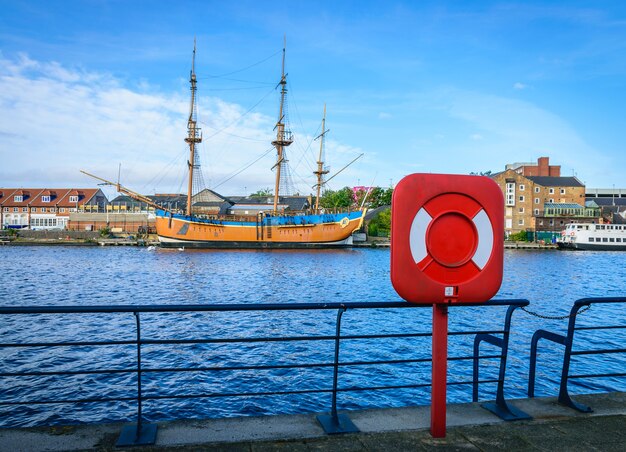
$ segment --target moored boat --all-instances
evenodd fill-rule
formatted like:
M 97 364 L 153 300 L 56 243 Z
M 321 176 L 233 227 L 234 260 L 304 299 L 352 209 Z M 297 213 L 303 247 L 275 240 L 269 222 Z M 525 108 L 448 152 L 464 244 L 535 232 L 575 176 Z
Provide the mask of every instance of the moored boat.
M 190 82 L 191 88 L 191 97 L 188 121 L 188 131 L 185 141 L 189 146 L 187 203 L 184 212 L 170 210 L 155 204 L 148 198 L 107 180 L 85 173 L 109 184 L 116 186 L 117 190 L 143 202 L 155 208 L 155 223 L 157 235 L 163 247 L 216 248 L 302 248 L 347 246 L 352 244 L 352 233 L 362 226 L 366 208 L 328 213 L 319 207 L 320 189 L 324 183 L 323 178 L 328 172 L 323 165 L 322 152 L 324 135 L 325 107 L 320 146 L 320 153 L 317 169 L 314 173 L 317 177 L 317 196 L 315 206 L 306 211 L 288 212 L 284 210 L 284 197 L 280 196 L 282 182 L 285 176 L 287 160 L 284 149 L 293 142 L 291 133 L 286 126 L 284 108 L 286 92 L 285 51 L 283 47 L 282 71 L 279 85 L 281 89 L 280 107 L 276 129 L 276 138 L 271 142 L 277 152 L 276 162 L 272 169 L 276 171 L 273 204 L 269 204 L 255 216 L 211 215 L 193 212 L 193 201 L 194 187 L 194 171 L 199 170 L 196 147 L 202 140 L 202 135 L 196 119 L 196 98 L 195 49 L 194 45 Z
M 616 224 L 591 224 L 571 223 L 566 226 L 557 242 L 558 248 L 563 249 L 588 250 L 617 251 L 626 251 L 626 225 Z

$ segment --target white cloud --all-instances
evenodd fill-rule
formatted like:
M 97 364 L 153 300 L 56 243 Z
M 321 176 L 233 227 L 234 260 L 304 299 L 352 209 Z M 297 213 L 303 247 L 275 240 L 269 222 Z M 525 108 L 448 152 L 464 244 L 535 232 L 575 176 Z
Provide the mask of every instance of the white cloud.
M 392 118 L 392 115 L 389 113 L 385 112 L 381 112 L 378 114 L 378 118 L 381 119 L 388 119 Z
M 513 86 L 514 89 L 517 90 L 523 90 L 527 88 L 527 85 L 520 82 L 516 82 Z
M 186 191 L 186 162 L 188 158 L 188 148 L 185 142 L 188 107 L 188 90 L 175 93 L 160 92 L 144 82 L 135 90 L 122 86 L 121 82 L 108 75 L 67 68 L 57 63 L 36 62 L 24 54 L 15 60 L 5 59 L 0 53 L 0 158 L 10 164 L 0 165 L 0 186 L 93 187 L 97 182 L 80 173 L 82 169 L 105 178 L 116 180 L 120 162 L 123 185 L 144 193 Z M 199 146 L 205 183 L 211 187 L 229 178 L 248 164 L 258 159 L 256 163 L 220 186 L 216 191 L 233 195 L 273 186 L 275 154 L 271 144 L 275 119 L 223 100 L 200 95 L 198 99 L 198 120 L 205 139 Z M 311 137 L 303 136 L 287 150 L 297 188 L 306 193 L 313 184 L 312 164 L 317 158 L 317 152 L 311 152 Z M 326 145 L 330 165 L 337 171 L 360 153 L 359 149 L 329 139 Z M 359 177 L 354 164 L 334 180 L 335 185 L 343 187 Z
M 573 168 L 582 180 L 602 173 L 602 168 L 607 168 L 610 164 L 605 156 L 586 142 L 569 123 L 557 115 L 528 102 L 487 95 L 481 93 L 457 91 L 449 94 L 450 104 L 449 115 L 467 122 L 471 128 L 482 130 L 481 135 L 489 135 L 489 140 L 481 140 L 470 151 L 473 167 L 482 170 L 502 170 L 506 163 L 522 160 L 533 160 L 539 153 L 550 156 L 552 164 L 561 165 L 563 175 L 570 175 Z M 458 154 L 467 153 L 467 149 L 457 149 Z
M 483 136 L 479 134 L 475 133 L 477 134 L 474 134 L 470 135 L 470 139 L 474 141 L 479 141 L 483 139 Z

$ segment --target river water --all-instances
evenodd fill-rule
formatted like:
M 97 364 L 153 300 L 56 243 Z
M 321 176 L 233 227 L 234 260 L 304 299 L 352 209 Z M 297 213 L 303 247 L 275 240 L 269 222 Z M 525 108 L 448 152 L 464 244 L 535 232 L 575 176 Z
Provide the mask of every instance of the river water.
M 400 301 L 389 280 L 389 249 L 285 250 L 179 250 L 115 247 L 0 247 L 0 306 L 85 305 L 114 305 L 337 302 L 356 301 Z M 626 273 L 626 253 L 612 252 L 505 251 L 505 274 L 497 299 L 525 298 L 531 301 L 530 310 L 544 317 L 566 316 L 576 298 L 624 296 Z M 154 314 L 141 317 L 145 337 L 177 339 L 199 337 L 260 335 L 333 334 L 335 312 L 309 311 L 289 314 Z M 220 392 L 275 391 L 278 387 L 294 390 L 329 387 L 329 369 L 314 369 L 305 373 L 286 370 L 278 373 L 243 371 L 222 373 L 218 378 L 209 373 L 146 377 L 145 391 L 155 394 L 215 394 Z M 146 367 L 253 365 L 284 358 L 298 362 L 326 362 L 332 359 L 332 344 L 266 344 L 266 348 L 238 346 L 148 348 L 144 357 Z M 212 398 L 148 401 L 144 409 L 147 420 L 153 420 L 328 411 L 329 395 L 301 395 L 234 398 Z M 0 331 L 3 343 L 63 340 L 134 338 L 134 320 L 131 315 L 81 315 L 67 316 L 3 316 Z M 61 381 L 55 376 L 0 377 L 0 402 L 53 399 L 61 397 L 132 396 L 133 376 L 88 374 Z M 128 354 L 115 350 L 105 354 L 95 347 L 75 347 L 59 351 L 0 347 L 0 372 L 59 371 L 123 367 Z M 27 426 L 60 423 L 123 421 L 133 420 L 134 402 L 120 402 L 18 406 L 0 405 L 0 426 Z M 530 337 L 539 328 L 561 333 L 567 329 L 567 319 L 551 320 L 517 310 L 513 317 L 506 386 L 507 398 L 526 397 Z M 431 309 L 348 311 L 344 316 L 342 334 L 430 331 Z M 355 367 L 343 374 L 340 387 L 391 385 L 430 380 L 430 366 L 403 366 Z M 339 393 L 338 409 L 348 409 L 429 404 L 429 388 Z M 429 350 L 430 342 L 413 338 L 382 343 L 370 340 L 342 345 L 342 362 L 363 359 L 402 359 Z M 505 316 L 503 308 L 455 308 L 450 311 L 450 331 L 501 328 Z M 561 347 L 547 343 L 541 346 L 536 395 L 557 395 L 562 353 Z M 623 353 L 585 357 L 572 363 L 572 374 L 625 372 L 626 358 Z M 626 305 L 611 306 L 597 305 L 579 317 L 579 325 L 624 325 Z M 576 348 L 624 348 L 625 330 L 612 330 L 611 334 L 595 331 L 577 333 Z M 572 394 L 626 389 L 625 379 L 611 377 L 569 382 Z M 471 362 L 460 360 L 449 363 L 449 381 L 471 380 Z M 471 354 L 471 338 L 450 337 L 450 357 Z M 471 387 L 450 385 L 448 402 L 471 401 Z M 497 377 L 497 361 L 485 364 L 485 377 Z M 494 385 L 481 388 L 481 399 L 494 399 Z

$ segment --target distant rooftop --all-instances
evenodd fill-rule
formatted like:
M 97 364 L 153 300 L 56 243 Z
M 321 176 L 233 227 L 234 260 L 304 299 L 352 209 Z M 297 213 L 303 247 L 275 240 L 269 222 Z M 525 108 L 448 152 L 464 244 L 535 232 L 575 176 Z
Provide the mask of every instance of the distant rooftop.
M 537 184 L 542 186 L 561 187 L 584 187 L 583 183 L 575 177 L 565 177 L 543 176 L 527 176 L 527 178 Z
M 575 203 L 544 203 L 544 208 L 548 209 L 549 208 L 573 209 L 584 209 L 585 207 L 579 204 Z

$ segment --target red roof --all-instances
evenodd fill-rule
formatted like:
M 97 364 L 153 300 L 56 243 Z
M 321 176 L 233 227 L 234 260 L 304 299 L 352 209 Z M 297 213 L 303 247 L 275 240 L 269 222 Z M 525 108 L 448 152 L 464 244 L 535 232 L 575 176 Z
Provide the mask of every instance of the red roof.
M 70 208 L 80 206 L 90 201 L 100 190 L 99 188 L 91 189 L 46 189 L 48 188 L 28 189 L 21 188 L 19 189 L 0 189 L 0 206 L 5 207 L 65 207 Z M 70 196 L 78 196 L 78 202 L 69 202 Z M 50 196 L 50 202 L 42 202 L 42 196 Z M 14 196 L 22 196 L 22 202 L 16 202 Z

